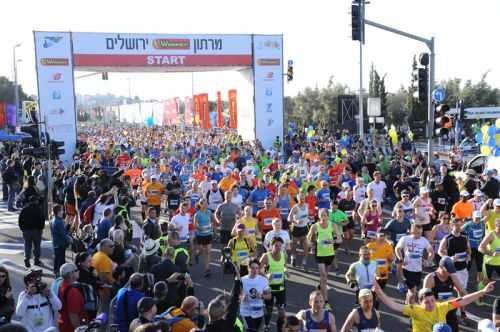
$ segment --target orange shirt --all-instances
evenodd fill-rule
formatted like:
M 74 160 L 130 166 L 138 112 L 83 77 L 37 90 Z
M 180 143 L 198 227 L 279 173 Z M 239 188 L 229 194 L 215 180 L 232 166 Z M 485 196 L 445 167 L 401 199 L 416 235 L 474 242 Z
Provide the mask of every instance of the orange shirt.
M 455 214 L 456 218 L 462 219 L 467 218 L 472 218 L 473 208 L 473 204 L 470 202 L 465 202 L 459 201 L 453 205 L 451 213 Z
M 316 212 L 317 200 L 315 195 L 314 194 L 312 195 L 308 195 L 305 197 L 305 201 L 308 206 L 309 215 L 312 216 L 316 216 Z
M 161 205 L 161 196 L 164 192 L 164 188 L 162 184 L 158 182 L 154 183 L 150 182 L 144 187 L 144 192 L 147 199 L 147 201 L 148 205 L 157 206 Z
M 233 185 L 237 183 L 237 181 L 231 176 L 226 176 L 221 179 L 219 183 L 219 188 L 224 192 L 228 191 Z
M 272 229 L 272 219 L 277 218 L 281 220 L 281 217 L 279 209 L 275 208 L 271 208 L 270 210 L 264 209 L 259 210 L 256 215 L 258 221 L 258 225 L 260 232 L 264 232 L 268 231 Z
M 140 169 L 134 168 L 136 169 L 129 169 L 124 172 L 124 175 L 126 175 L 130 176 L 131 181 L 130 181 L 132 185 L 137 185 L 139 184 L 138 182 L 142 174 L 142 172 Z

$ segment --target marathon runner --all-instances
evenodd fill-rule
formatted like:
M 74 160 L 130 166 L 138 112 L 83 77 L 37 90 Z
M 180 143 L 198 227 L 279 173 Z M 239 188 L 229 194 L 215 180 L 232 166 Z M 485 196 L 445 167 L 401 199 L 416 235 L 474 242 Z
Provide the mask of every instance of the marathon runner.
M 325 303 L 324 298 L 321 291 L 317 290 L 311 293 L 309 297 L 309 301 L 310 309 L 301 310 L 297 314 L 297 318 L 301 320 L 303 329 L 304 332 L 313 332 L 317 331 L 332 332 L 337 332 L 335 318 L 331 311 L 325 308 Z
M 481 242 L 485 235 L 485 225 L 482 220 L 481 213 L 480 211 L 474 211 L 472 221 L 468 221 L 463 227 L 463 231 L 469 240 L 469 244 L 471 249 L 471 258 L 468 264 L 469 274 L 473 265 L 474 265 L 476 269 L 476 281 L 478 285 L 484 283 L 483 272 L 483 255 L 478 249 Z
M 301 193 L 297 195 L 297 204 L 293 206 L 288 217 L 289 224 L 291 228 L 292 239 L 291 248 L 291 262 L 292 266 L 296 267 L 296 253 L 297 245 L 302 248 L 303 252 L 302 264 L 302 268 L 305 270 L 307 267 L 307 259 L 309 252 L 309 244 L 306 237 L 308 233 L 308 228 L 309 218 L 308 207 L 305 203 L 305 195 Z
M 340 332 L 350 332 L 354 326 L 360 332 L 376 331 L 380 331 L 380 316 L 379 312 L 375 309 L 373 305 L 374 299 L 372 291 L 368 289 L 362 289 L 359 293 L 358 298 L 359 306 L 351 311 L 346 320 Z

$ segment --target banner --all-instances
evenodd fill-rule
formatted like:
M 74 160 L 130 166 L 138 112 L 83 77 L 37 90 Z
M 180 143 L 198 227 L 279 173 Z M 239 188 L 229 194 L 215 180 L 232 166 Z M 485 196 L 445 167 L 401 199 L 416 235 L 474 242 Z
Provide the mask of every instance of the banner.
M 229 109 L 229 125 L 228 127 L 232 129 L 236 129 L 238 127 L 237 124 L 237 92 L 236 88 L 228 91 Z
M 217 91 L 217 124 L 218 128 L 223 128 L 224 126 L 224 118 L 222 108 L 221 92 L 219 91 Z
M 185 105 L 184 110 L 184 123 L 186 126 L 190 126 L 193 125 L 194 120 L 193 117 L 193 107 L 192 98 L 188 97 L 185 97 L 184 104 Z
M 278 136 L 283 143 L 283 46 L 283 37 L 279 35 L 254 35 L 254 62 L 255 110 L 256 136 L 265 148 L 271 147 Z
M 178 98 L 171 98 L 164 102 L 163 115 L 163 125 L 177 125 L 178 123 L 178 113 L 179 109 L 178 104 Z
M 40 115 L 40 121 L 46 121 L 46 126 L 48 133 L 53 140 L 65 142 L 65 154 L 60 158 L 67 162 L 72 160 L 76 147 L 77 130 L 76 127 L 76 113 L 74 89 L 73 64 L 71 33 L 67 32 L 34 32 L 37 77 L 38 89 L 38 96 Z
M 208 129 L 212 128 L 211 127 L 210 122 L 210 114 L 209 105 L 208 94 L 204 93 L 206 94 L 201 94 L 199 95 L 200 99 L 200 104 L 201 118 L 200 116 L 201 122 L 201 128 Z
M 0 102 L 0 129 L 4 129 L 7 124 L 7 106 L 6 102 Z
M 7 124 L 9 127 L 14 128 L 17 126 L 17 112 L 15 104 L 7 104 L 6 106 L 6 110 Z
M 194 122 L 194 126 L 200 126 L 201 124 L 201 112 L 200 97 L 199 95 L 195 95 L 193 96 L 194 106 L 194 119 L 193 117 Z

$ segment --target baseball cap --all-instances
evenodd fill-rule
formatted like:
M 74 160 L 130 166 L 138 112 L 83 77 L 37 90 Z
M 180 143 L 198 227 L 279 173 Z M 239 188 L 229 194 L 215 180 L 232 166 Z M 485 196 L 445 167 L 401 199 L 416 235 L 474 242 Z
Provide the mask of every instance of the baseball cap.
M 217 181 L 215 180 L 211 180 L 210 183 L 213 184 L 217 184 Z
M 61 266 L 59 271 L 61 276 L 64 277 L 73 272 L 78 271 L 78 270 L 77 266 L 73 263 L 66 263 Z
M 454 265 L 453 260 L 448 256 L 442 256 L 439 262 L 439 266 L 445 268 L 448 273 L 456 273 L 456 269 Z
M 476 196 L 482 196 L 483 194 L 481 190 L 477 189 L 476 188 L 473 192 L 473 195 Z
M 493 205 L 496 206 L 500 206 L 500 199 L 498 198 L 494 200 Z
M 368 289 L 364 288 L 366 289 L 362 289 L 359 291 L 358 298 L 360 299 L 364 297 L 373 296 L 372 291 L 369 289 Z
M 444 323 L 438 323 L 434 325 L 433 328 L 432 332 L 452 332 L 452 330 L 450 326 L 448 324 Z
M 429 193 L 429 189 L 426 187 L 421 187 L 420 189 L 420 193 L 423 194 Z
M 469 196 L 469 192 L 465 190 L 463 190 L 460 192 L 460 196 L 467 197 Z
M 473 218 L 481 218 L 481 212 L 479 211 L 474 211 L 473 214 Z
M 140 299 L 137 304 L 137 309 L 139 313 L 144 313 L 150 310 L 157 303 L 155 299 L 151 297 L 144 297 Z

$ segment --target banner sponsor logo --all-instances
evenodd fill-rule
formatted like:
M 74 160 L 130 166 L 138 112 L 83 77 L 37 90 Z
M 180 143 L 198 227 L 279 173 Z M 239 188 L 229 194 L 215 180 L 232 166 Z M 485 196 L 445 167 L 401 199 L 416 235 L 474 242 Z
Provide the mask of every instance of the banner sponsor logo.
M 51 109 L 50 114 L 53 115 L 61 115 L 65 113 L 63 109 L 61 108 L 53 108 L 55 109 Z
M 264 80 L 269 81 L 274 81 L 274 72 L 266 72 L 264 75 Z
M 63 37 L 61 36 L 47 36 L 44 38 L 43 47 L 44 48 L 49 48 L 57 44 L 61 41 Z
M 257 60 L 257 65 L 262 66 L 280 66 L 281 62 L 282 61 L 278 58 L 262 58 Z
M 272 102 L 268 102 L 267 104 L 266 102 L 266 112 L 271 113 L 273 112 L 273 107 L 271 106 L 273 106 Z
M 188 39 L 178 39 L 164 38 L 162 39 L 157 39 L 153 40 L 153 47 L 156 49 L 160 49 L 189 50 L 190 48 L 190 40 Z
M 62 73 L 53 73 L 51 76 L 51 81 L 48 82 L 54 81 L 55 83 L 55 81 L 62 82 Z
M 281 47 L 280 43 L 274 40 L 266 40 L 266 41 L 259 43 L 257 47 L 259 49 L 264 49 L 262 48 L 271 49 L 275 49 L 280 50 L 281 48 Z
M 59 90 L 54 90 L 52 93 L 52 99 L 55 100 L 60 100 L 61 98 L 61 91 Z
M 40 61 L 41 64 L 45 66 L 67 66 L 69 63 L 69 59 L 67 58 L 41 58 Z
M 265 95 L 269 97 L 273 95 L 272 90 L 272 88 L 266 88 L 265 91 Z

